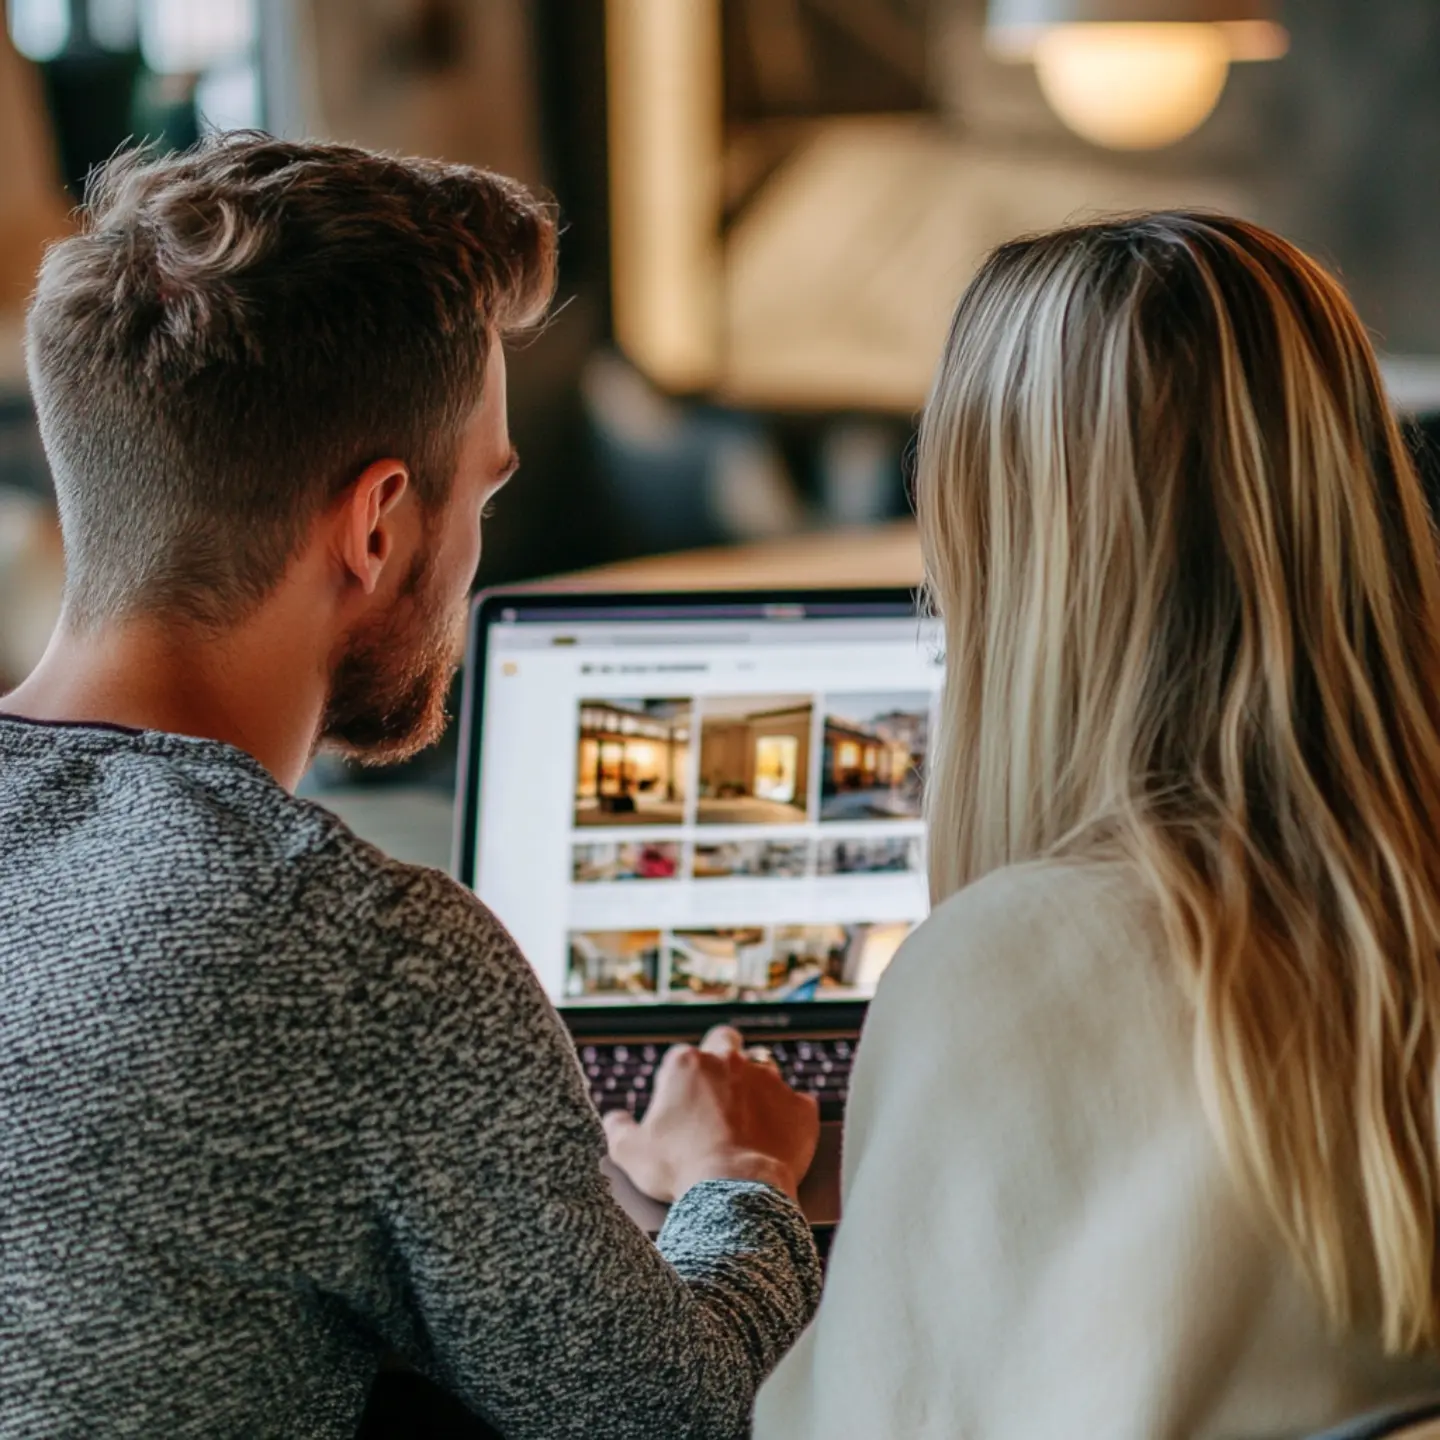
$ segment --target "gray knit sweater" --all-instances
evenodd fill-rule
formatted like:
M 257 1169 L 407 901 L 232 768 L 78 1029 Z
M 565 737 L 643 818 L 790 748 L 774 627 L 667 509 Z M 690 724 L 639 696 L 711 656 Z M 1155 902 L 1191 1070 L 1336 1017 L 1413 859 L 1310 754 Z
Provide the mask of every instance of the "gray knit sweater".
M 379 1356 L 399 1351 L 510 1437 L 733 1437 L 746 1433 L 754 1390 L 807 1321 L 818 1299 L 818 1264 L 803 1217 L 778 1191 L 735 1182 L 699 1185 L 674 1207 L 657 1250 L 613 1204 L 598 1166 L 605 1144 L 566 1034 L 512 941 L 475 898 L 440 874 L 391 862 L 322 810 L 290 796 L 252 759 L 219 743 L 90 727 L 43 727 L 0 718 L 0 1437 L 339 1437 L 353 1434 Z

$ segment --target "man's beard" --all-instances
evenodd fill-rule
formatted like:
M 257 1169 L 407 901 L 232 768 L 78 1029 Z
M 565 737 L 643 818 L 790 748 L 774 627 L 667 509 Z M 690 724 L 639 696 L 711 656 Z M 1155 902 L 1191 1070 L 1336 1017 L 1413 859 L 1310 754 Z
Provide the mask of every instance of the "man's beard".
M 333 670 L 320 735 L 321 746 L 368 765 L 390 764 L 408 759 L 439 740 L 447 724 L 446 697 L 463 655 L 464 612 L 453 613 L 435 592 L 430 566 L 418 556 L 392 609 L 359 627 L 348 638 Z

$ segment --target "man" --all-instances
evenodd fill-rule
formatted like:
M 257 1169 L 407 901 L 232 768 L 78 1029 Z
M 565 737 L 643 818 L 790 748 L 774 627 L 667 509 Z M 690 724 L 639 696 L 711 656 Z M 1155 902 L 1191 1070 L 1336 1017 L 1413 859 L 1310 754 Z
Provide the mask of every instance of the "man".
M 676 1203 L 657 1249 L 615 1207 L 598 1166 L 606 1144 L 565 1033 L 511 940 L 475 898 L 437 873 L 392 863 L 291 791 L 320 743 L 372 760 L 407 755 L 438 735 L 486 506 L 516 468 L 506 429 L 503 335 L 541 315 L 551 290 L 555 231 L 547 212 L 511 181 L 463 168 L 241 135 L 165 160 L 122 156 L 94 184 L 82 232 L 49 252 L 29 315 L 26 355 L 64 528 L 68 575 L 61 626 L 35 673 L 0 703 L 0 1417 L 5 1436 L 349 1436 L 382 1352 L 400 1352 L 509 1436 L 741 1436 L 756 1386 L 806 1323 L 818 1296 L 818 1262 L 794 1196 L 817 1139 L 815 1108 L 742 1053 L 732 1031 L 668 1055 L 645 1122 L 612 1121 L 611 1150 L 645 1190 Z

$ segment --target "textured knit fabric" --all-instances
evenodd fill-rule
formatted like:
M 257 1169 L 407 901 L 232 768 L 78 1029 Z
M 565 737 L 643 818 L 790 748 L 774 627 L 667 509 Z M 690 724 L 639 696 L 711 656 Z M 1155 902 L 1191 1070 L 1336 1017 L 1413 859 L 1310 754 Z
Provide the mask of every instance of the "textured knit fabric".
M 1192 1059 L 1192 1020 L 1154 908 L 1137 873 L 1126 867 L 1051 865 L 1002 870 L 941 905 L 895 958 L 872 1005 L 852 1084 L 844 1150 L 844 1210 L 817 1319 L 760 1392 L 756 1440 L 1071 1440 L 1275 1440 L 1307 1434 L 1414 1393 L 1440 1393 L 1440 1364 L 1388 1362 L 1367 1339 L 1335 1340 L 1279 1239 L 1243 1205 L 1204 1117 Z
M 674 1207 L 657 1249 L 612 1202 L 599 1166 L 605 1143 L 566 1033 L 509 937 L 474 897 L 438 873 L 393 863 L 322 810 L 290 796 L 248 756 L 213 741 L 0 721 L 0 1437 L 339 1437 L 353 1434 L 379 1356 L 399 1351 L 516 1440 L 532 1437 L 733 1437 L 745 1434 L 756 1385 L 798 1334 L 818 1299 L 818 1260 L 799 1209 L 769 1187 L 738 1182 L 698 1185 Z

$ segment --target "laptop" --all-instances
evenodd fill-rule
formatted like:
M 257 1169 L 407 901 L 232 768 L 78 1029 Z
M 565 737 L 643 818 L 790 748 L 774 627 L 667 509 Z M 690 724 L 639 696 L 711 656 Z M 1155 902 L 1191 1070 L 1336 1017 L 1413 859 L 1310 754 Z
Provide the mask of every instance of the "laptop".
M 905 936 L 928 912 L 919 785 L 942 674 L 937 622 L 920 617 L 910 591 L 828 591 L 638 594 L 494 592 L 478 597 L 472 609 L 461 727 L 455 869 L 512 933 L 571 1032 L 596 1106 L 644 1114 L 658 1061 L 669 1043 L 696 1040 L 714 1024 L 730 1024 L 771 1055 L 792 1084 L 818 1097 L 823 1136 L 800 1198 L 812 1225 L 830 1227 L 839 1217 L 839 1138 L 856 1044 L 875 985 Z M 620 1202 L 644 1228 L 658 1232 L 666 1210 L 609 1169 Z

